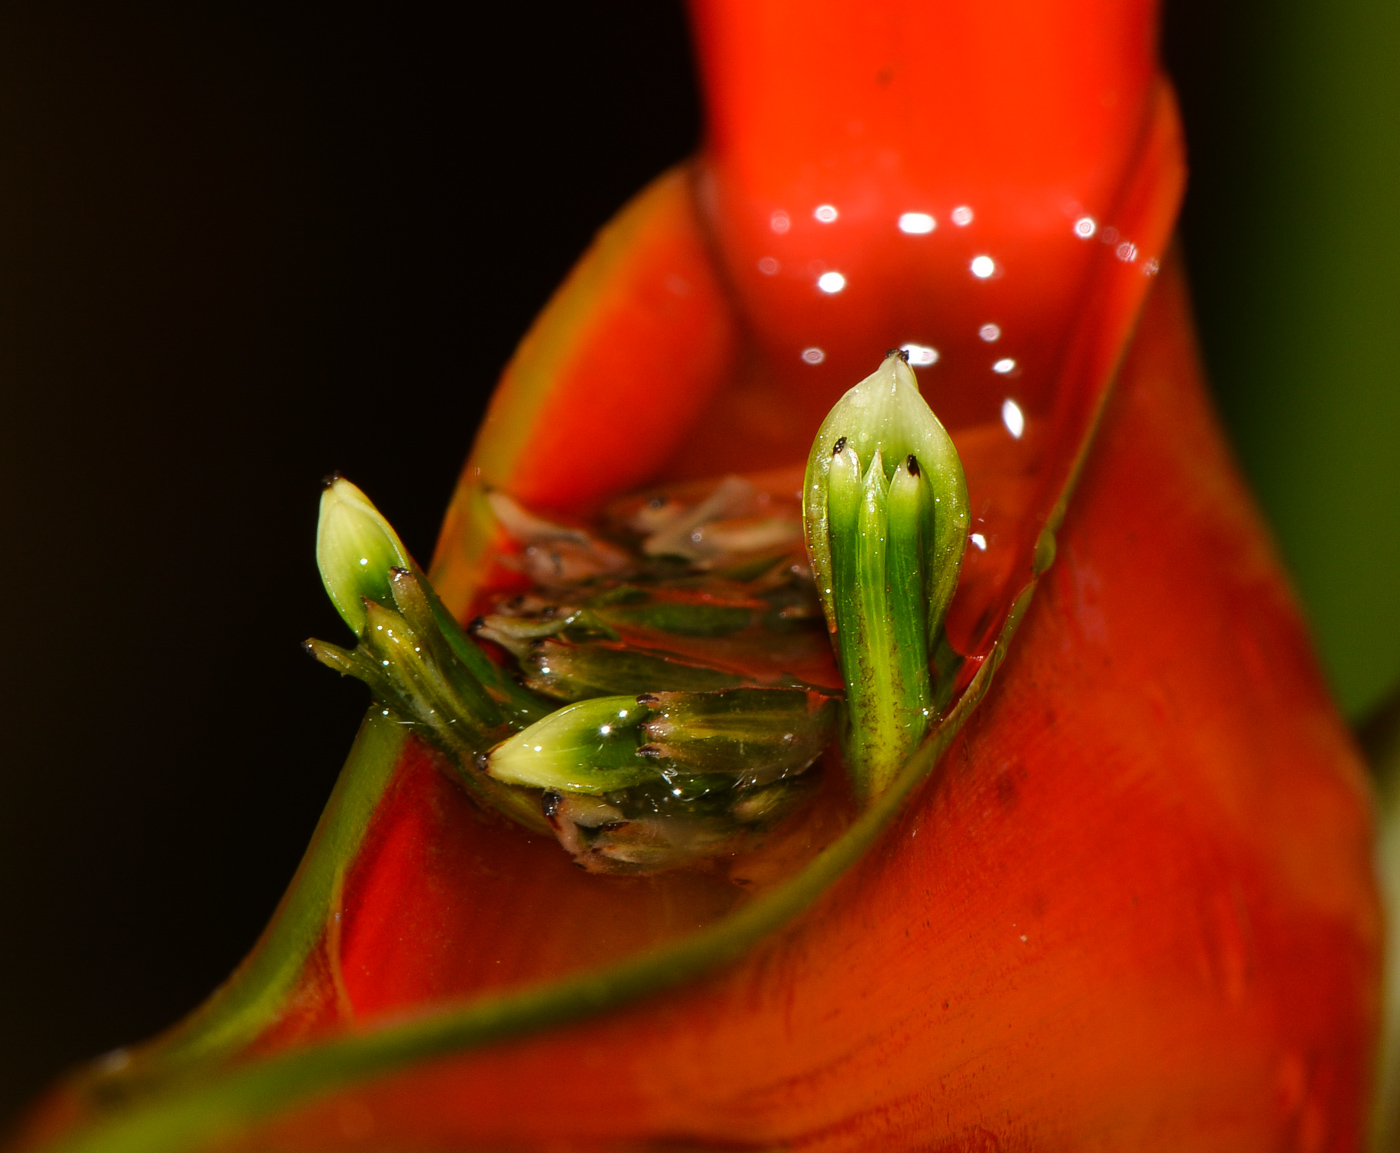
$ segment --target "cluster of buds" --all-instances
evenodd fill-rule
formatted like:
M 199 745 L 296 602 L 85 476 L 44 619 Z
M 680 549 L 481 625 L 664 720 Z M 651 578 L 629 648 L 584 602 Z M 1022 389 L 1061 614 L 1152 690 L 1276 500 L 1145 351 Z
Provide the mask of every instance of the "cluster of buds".
M 727 477 L 687 507 L 655 496 L 633 514 L 635 540 L 602 540 L 583 529 L 553 524 L 495 493 L 492 504 L 538 586 L 530 593 L 502 598 L 464 630 L 439 600 L 387 521 L 357 487 L 333 476 L 323 496 L 316 552 L 327 592 L 359 642 L 352 650 L 313 639 L 306 647 L 321 662 L 367 683 L 379 708 L 413 728 L 448 758 L 478 802 L 538 832 L 551 831 L 582 867 L 601 872 L 651 872 L 734 852 L 792 812 L 816 789 L 815 765 L 840 732 L 855 794 L 867 802 L 882 791 L 927 730 L 943 696 L 930 665 L 956 581 L 967 524 L 967 502 L 958 456 L 899 354 L 891 354 L 877 372 L 847 393 L 822 426 L 807 467 L 801 517 L 769 508 L 754 516 L 755 486 Z M 829 663 L 829 635 L 845 689 L 804 673 Z
M 538 517 L 530 517 L 531 539 L 567 543 L 578 582 L 550 588 L 558 604 L 534 595 L 511 597 L 463 630 L 441 604 L 385 518 L 352 483 L 335 476 L 323 494 L 317 556 L 328 593 L 359 641 L 352 650 L 314 639 L 305 646 L 322 663 L 367 683 L 379 708 L 398 717 L 444 754 L 478 802 L 538 832 L 552 832 L 582 867 L 598 872 L 650 872 L 692 863 L 741 848 L 810 797 L 818 778 L 808 772 L 835 737 L 840 693 L 745 665 L 746 650 L 815 650 L 819 612 L 814 595 L 782 551 L 768 556 L 759 576 L 745 583 L 639 552 L 628 566 L 618 565 L 618 545 L 593 546 L 587 533 L 551 530 Z M 477 641 L 490 642 L 515 662 L 515 671 L 492 659 Z

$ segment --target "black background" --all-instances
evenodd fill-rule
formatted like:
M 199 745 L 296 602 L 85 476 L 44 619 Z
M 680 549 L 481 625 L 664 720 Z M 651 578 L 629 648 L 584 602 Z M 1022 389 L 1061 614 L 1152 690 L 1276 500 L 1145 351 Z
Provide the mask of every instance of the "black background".
M 425 559 L 488 390 L 527 324 L 601 222 L 653 175 L 694 149 L 700 123 L 684 17 L 677 3 L 614 1 L 606 5 L 502 6 L 485 26 L 412 6 L 262 11 L 246 6 L 7 4 L 0 14 L 0 567 L 6 592 L 0 655 L 0 1115 L 13 1110 L 67 1064 L 155 1031 L 195 1005 L 245 953 L 294 870 L 364 706 L 362 691 L 310 663 L 297 645 L 308 634 L 341 639 L 311 557 L 320 476 L 337 467 L 364 486 Z M 1241 123 L 1229 111 L 1250 41 L 1245 7 L 1183 2 L 1169 12 L 1169 55 L 1183 85 L 1198 173 L 1186 219 L 1188 244 L 1207 245 L 1230 198 Z

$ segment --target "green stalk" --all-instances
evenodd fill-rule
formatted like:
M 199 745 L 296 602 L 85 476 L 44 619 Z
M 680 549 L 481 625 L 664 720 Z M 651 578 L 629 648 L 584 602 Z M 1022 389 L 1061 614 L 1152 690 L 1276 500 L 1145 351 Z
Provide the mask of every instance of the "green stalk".
M 366 717 L 295 875 L 262 937 L 237 970 L 195 1013 L 152 1042 L 133 1051 L 117 1070 L 108 1061 L 82 1085 L 90 1094 L 110 1101 L 131 1097 L 177 1072 L 184 1075 L 240 1052 L 279 1019 L 309 957 L 338 915 L 342 884 L 397 763 L 405 739 L 406 729 L 395 719 L 374 708 Z

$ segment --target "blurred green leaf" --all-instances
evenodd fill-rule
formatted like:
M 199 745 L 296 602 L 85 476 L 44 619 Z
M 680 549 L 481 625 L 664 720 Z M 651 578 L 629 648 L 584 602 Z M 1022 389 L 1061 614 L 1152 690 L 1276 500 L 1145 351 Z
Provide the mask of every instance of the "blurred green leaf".
M 1183 227 L 1207 359 L 1225 419 L 1307 608 L 1326 669 L 1344 709 L 1353 718 L 1369 713 L 1400 678 L 1400 257 L 1400 7 L 1394 0 L 1338 0 L 1331 4 L 1231 0 L 1222 7 L 1186 2 L 1168 11 L 1167 52 L 1186 110 L 1194 182 Z

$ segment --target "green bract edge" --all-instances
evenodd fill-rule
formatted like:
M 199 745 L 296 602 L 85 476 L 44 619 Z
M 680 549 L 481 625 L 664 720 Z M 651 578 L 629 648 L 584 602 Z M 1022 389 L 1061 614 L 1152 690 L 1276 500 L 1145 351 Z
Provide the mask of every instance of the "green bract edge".
M 172 1075 L 243 1049 L 273 1023 L 338 908 L 345 877 L 395 769 L 408 731 L 396 718 L 375 707 L 365 717 L 302 860 L 267 928 L 235 972 L 194 1013 L 149 1043 L 100 1061 L 94 1071 L 83 1076 L 76 1088 L 97 1089 L 103 1095 L 137 1095 Z

